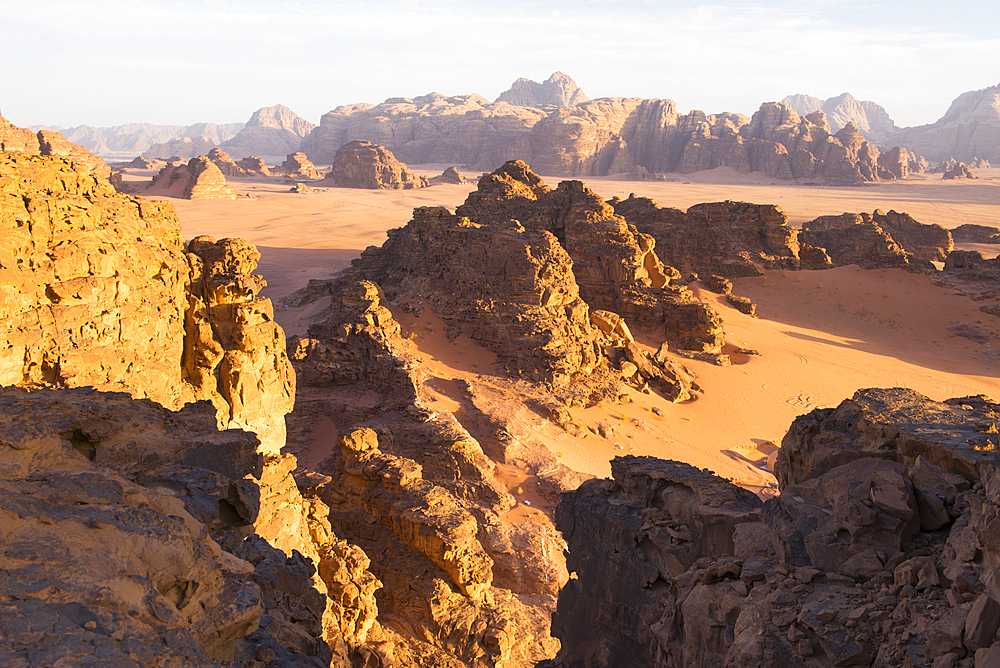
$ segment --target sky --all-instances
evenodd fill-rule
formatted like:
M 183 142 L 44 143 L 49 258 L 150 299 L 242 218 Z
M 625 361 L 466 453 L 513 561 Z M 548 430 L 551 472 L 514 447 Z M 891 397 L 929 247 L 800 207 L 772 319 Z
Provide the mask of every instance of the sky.
M 438 92 L 448 95 L 479 93 L 492 100 L 521 76 L 541 82 L 556 70 L 571 75 L 590 97 L 670 98 L 681 111 L 752 113 L 763 103 L 801 92 L 825 99 L 846 92 L 882 105 L 900 127 L 935 122 L 959 94 L 1000 84 L 1000 3 L 979 0 L 862 2 L 857 0 L 738 1 L 648 0 L 555 1 L 401 0 L 391 2 L 182 0 L 20 0 L 0 4 L 0 113 L 16 125 L 109 126 L 132 122 L 185 125 L 201 122 L 244 122 L 260 107 L 282 103 L 313 123 L 337 105 Z

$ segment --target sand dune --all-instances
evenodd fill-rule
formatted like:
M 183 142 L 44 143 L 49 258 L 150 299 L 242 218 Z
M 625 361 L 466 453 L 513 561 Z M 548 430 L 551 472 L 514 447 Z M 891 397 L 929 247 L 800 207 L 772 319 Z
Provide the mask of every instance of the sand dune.
M 700 296 L 717 304 L 726 324 L 727 344 L 759 351 L 759 356 L 735 355 L 733 366 L 719 367 L 693 360 L 686 361 L 705 390 L 696 401 L 673 406 L 659 396 L 630 392 L 632 403 L 573 410 L 574 419 L 589 427 L 603 421 L 614 428 L 613 438 L 575 438 L 539 417 L 536 433 L 572 469 L 607 477 L 611 457 L 628 452 L 677 459 L 707 468 L 757 490 L 766 490 L 773 479 L 762 467 L 794 417 L 819 406 L 833 406 L 861 387 L 908 386 L 936 399 L 981 393 L 1000 397 L 1000 319 L 978 311 L 979 304 L 932 284 L 930 277 L 895 270 L 863 271 L 854 266 L 819 272 L 769 272 L 765 277 L 737 280 L 733 291 L 758 303 L 758 319 L 741 314 L 716 295 L 705 292 Z M 275 299 L 302 287 L 312 278 L 324 278 L 346 266 L 367 246 L 384 242 L 386 230 L 406 224 L 414 206 L 457 206 L 475 185 L 440 185 L 412 191 L 373 191 L 333 189 L 306 194 L 287 193 L 287 184 L 231 179 L 232 186 L 255 199 L 231 201 L 175 201 L 185 235 L 241 236 L 258 245 L 262 254 L 260 269 L 270 283 L 264 294 Z M 633 182 L 586 178 L 588 185 L 606 198 L 634 193 L 651 197 L 661 205 L 685 208 L 700 202 L 728 199 L 780 204 L 795 225 L 825 214 L 890 209 L 908 212 L 918 220 L 951 228 L 964 223 L 997 225 L 1000 220 L 1000 181 L 946 182 L 935 175 L 859 188 L 834 188 L 764 183 L 715 170 L 670 182 Z M 431 371 L 437 410 L 460 410 L 447 394 L 450 380 L 460 377 L 491 383 L 491 355 L 467 340 L 448 345 L 428 312 L 423 322 L 400 312 L 398 316 Z M 288 333 L 302 333 L 316 304 L 308 310 L 277 307 L 277 317 Z M 957 335 L 948 326 L 978 323 L 995 338 L 983 345 Z M 639 333 L 639 339 L 653 348 L 659 343 L 653 333 Z M 1000 248 L 975 246 L 994 255 Z

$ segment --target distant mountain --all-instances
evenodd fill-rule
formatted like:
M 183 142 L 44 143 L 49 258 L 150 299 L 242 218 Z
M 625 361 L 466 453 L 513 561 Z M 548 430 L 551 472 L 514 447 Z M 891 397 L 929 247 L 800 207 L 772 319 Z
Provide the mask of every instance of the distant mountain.
M 107 127 L 94 127 L 83 125 L 64 129 L 58 126 L 34 126 L 34 130 L 44 129 L 62 133 L 67 140 L 85 147 L 94 154 L 109 157 L 135 157 L 148 151 L 154 144 L 163 143 L 176 138 L 190 138 L 194 139 L 205 137 L 217 144 L 234 136 L 244 125 L 239 123 L 222 124 L 208 123 L 200 123 L 186 126 L 178 125 L 158 125 L 146 123 L 132 123 Z
M 289 154 L 297 151 L 303 138 L 311 132 L 315 126 L 299 116 L 289 108 L 279 104 L 271 107 L 265 107 L 255 111 L 243 128 L 232 138 L 220 144 L 220 148 L 229 154 L 235 161 L 252 156 L 272 161 L 282 160 Z
M 992 162 L 1000 161 L 1000 85 L 964 93 L 954 100 L 945 115 L 933 124 L 900 129 L 892 139 L 896 143 L 925 156 L 934 163 L 953 157 L 960 161 L 971 162 L 975 157 L 984 158 Z
M 889 139 L 899 130 L 884 108 L 872 101 L 859 101 L 849 93 L 844 93 L 838 96 L 824 100 L 812 96 L 800 94 L 788 96 L 781 101 L 796 111 L 799 115 L 804 116 L 819 110 L 825 113 L 831 129 L 835 133 L 853 122 L 867 140 L 877 144 L 890 145 Z
M 522 106 L 544 106 L 548 105 L 567 106 L 574 106 L 590 99 L 571 77 L 560 72 L 555 72 L 544 82 L 540 84 L 526 78 L 518 78 L 511 87 L 497 98 L 496 102 L 506 102 L 510 104 Z

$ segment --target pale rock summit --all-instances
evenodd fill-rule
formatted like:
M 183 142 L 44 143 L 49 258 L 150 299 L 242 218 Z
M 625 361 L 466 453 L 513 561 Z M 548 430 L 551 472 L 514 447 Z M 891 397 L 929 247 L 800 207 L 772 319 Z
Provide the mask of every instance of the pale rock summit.
M 302 140 L 315 126 L 296 114 L 289 108 L 279 104 L 271 107 L 264 107 L 254 112 L 244 127 L 236 136 L 223 143 L 219 146 L 237 160 L 253 155 L 268 159 L 279 160 L 288 155 L 297 151 Z
M 980 90 L 967 92 L 955 99 L 944 116 L 932 124 L 901 129 L 891 140 L 925 156 L 933 162 L 952 158 L 969 163 L 978 156 L 988 161 L 996 162 L 1000 157 L 1000 84 Z
M 572 78 L 565 74 L 557 71 L 541 84 L 526 78 L 518 78 L 509 89 L 501 94 L 496 100 L 497 103 L 504 102 L 515 105 L 524 106 L 543 106 L 547 105 L 568 106 L 574 106 L 590 99 L 576 83 Z
M 841 95 L 824 100 L 813 96 L 798 94 L 788 96 L 781 101 L 802 116 L 818 111 L 824 111 L 833 133 L 837 132 L 853 122 L 868 141 L 880 144 L 886 143 L 891 136 L 899 130 L 884 108 L 874 102 L 857 100 L 852 94 L 846 92 Z

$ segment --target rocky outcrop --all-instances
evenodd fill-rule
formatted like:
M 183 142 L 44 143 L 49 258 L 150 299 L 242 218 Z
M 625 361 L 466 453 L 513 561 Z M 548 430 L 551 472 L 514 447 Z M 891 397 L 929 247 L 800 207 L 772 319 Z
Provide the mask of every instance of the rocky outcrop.
M 977 178 L 970 170 L 966 164 L 962 162 L 959 162 L 944 172 L 942 177 L 944 180 L 973 179 Z
M 280 104 L 275 106 L 261 108 L 254 112 L 241 130 L 231 138 L 221 143 L 220 148 L 229 153 L 236 159 L 259 156 L 269 160 L 274 160 L 297 151 L 302 140 L 315 126 L 297 115 L 290 109 Z
M 42 129 L 36 132 L 15 126 L 0 115 L 0 153 L 21 153 L 32 155 L 64 157 L 82 166 L 97 176 L 107 178 L 111 175 L 111 170 L 103 160 L 83 147 L 68 141 L 60 133 Z
M 211 666 L 279 657 L 303 665 L 347 665 L 348 647 L 365 639 L 345 622 L 374 616 L 376 580 L 365 568 L 367 560 L 359 550 L 334 537 L 323 514 L 311 514 L 293 484 L 275 499 L 275 482 L 290 479 L 288 472 L 261 455 L 255 435 L 237 430 L 217 431 L 214 408 L 205 401 L 173 413 L 147 400 L 87 389 L 31 391 L 0 389 L 0 456 L 4 541 L 0 613 L 0 648 L 7 662 L 31 659 L 42 663 L 131 660 L 130 665 L 161 665 L 164 660 L 186 665 Z M 34 629 L 42 624 L 57 634 L 42 644 Z M 279 527 L 273 520 L 277 510 L 285 514 Z M 355 597 L 345 596 L 344 585 L 352 586 Z M 336 593 L 337 606 L 326 603 Z M 297 515 L 303 526 L 288 521 Z
M 412 356 L 378 286 L 370 282 L 343 281 L 311 286 L 312 296 L 301 292 L 299 299 L 312 299 L 323 293 L 332 299 L 320 322 L 310 327 L 307 337 L 290 340 L 290 350 L 303 387 L 295 413 L 296 420 L 314 423 L 321 416 L 336 426 L 339 446 L 305 485 L 304 494 L 328 506 L 334 532 L 360 546 L 372 557 L 370 570 L 384 585 L 377 616 L 357 654 L 378 665 L 418 665 L 418 656 L 445 665 L 531 666 L 555 652 L 548 621 L 558 588 L 565 580 L 561 541 L 545 516 L 538 514 L 534 521 L 514 522 L 504 516 L 516 501 L 501 483 L 494 457 L 508 464 L 497 449 L 488 457 L 479 443 L 451 413 L 437 413 L 428 407 L 427 370 Z M 370 409 L 360 408 L 353 399 L 361 393 L 377 399 Z M 521 450 L 515 454 L 542 463 L 548 461 Z M 480 413 L 470 399 L 469 413 Z
M 195 244 L 186 256 L 176 215 L 169 204 L 115 194 L 111 186 L 82 166 L 62 159 L 6 154 L 0 157 L 2 205 L 6 244 L 0 247 L 5 287 L 0 300 L 4 348 L 0 384 L 60 388 L 89 386 L 104 390 L 125 391 L 175 409 L 194 399 L 210 399 L 218 410 L 219 426 L 248 428 L 259 432 L 266 451 L 276 452 L 283 441 L 283 416 L 292 406 L 295 384 L 284 350 L 284 336 L 273 320 L 269 300 L 255 297 L 265 282 L 251 273 L 259 256 L 253 246 L 239 240 Z
M 954 246 L 950 232 L 937 225 L 921 224 L 908 215 L 891 211 L 887 213 L 877 210 L 871 214 L 843 214 L 839 216 L 825 216 L 803 224 L 799 237 L 802 242 L 825 250 L 836 266 L 854 264 L 867 269 L 885 267 L 908 268 L 921 271 L 933 271 L 930 261 L 940 261 L 945 259 Z
M 319 171 L 303 152 L 295 152 L 288 155 L 282 164 L 273 170 L 274 174 L 285 176 L 292 179 L 313 180 L 318 180 L 323 179 L 324 173 Z
M 186 199 L 228 199 L 232 200 L 236 198 L 234 189 L 227 185 L 224 174 L 214 162 L 204 155 L 191 160 L 186 164 L 177 165 L 170 163 L 157 174 L 142 192 L 150 194 L 166 195 Z
M 24 385 L 0 390 L 0 525 L 5 535 L 0 582 L 0 655 L 8 662 L 127 662 L 131 665 L 224 665 L 277 659 L 298 665 L 350 666 L 350 653 L 365 640 L 377 613 L 374 591 L 380 587 L 362 550 L 335 536 L 321 499 L 304 500 L 292 476 L 296 459 L 278 452 L 285 442 L 284 414 L 291 409 L 294 387 L 283 334 L 274 322 L 270 301 L 257 296 L 265 281 L 252 273 L 260 254 L 244 240 L 195 238 L 185 251 L 171 205 L 118 195 L 81 165 L 61 159 L 7 153 L 0 158 L 0 208 L 9 243 L 0 252 L 7 292 L 2 301 L 5 350 L 0 385 Z M 33 629 L 45 627 L 55 634 L 43 642 Z
M 463 184 L 467 184 L 468 180 L 464 176 L 461 171 L 454 167 L 449 167 L 443 171 L 441 175 L 430 179 L 430 183 Z
M 787 215 L 777 206 L 728 201 L 695 205 L 686 212 L 670 208 L 661 208 L 651 199 L 633 195 L 625 200 L 610 200 L 615 211 L 642 232 L 655 238 L 658 253 L 667 263 L 682 270 L 733 278 L 759 275 L 768 269 L 798 269 L 800 265 L 798 257 L 799 245 L 796 230 L 789 225 Z
M 260 158 L 252 157 L 244 158 L 237 162 L 233 160 L 231 156 L 220 148 L 216 147 L 209 151 L 207 158 L 222 172 L 225 177 L 271 176 L 272 172 Z
M 555 72 L 547 80 L 540 84 L 534 81 L 524 78 L 518 78 L 509 89 L 500 94 L 496 101 L 497 103 L 504 102 L 512 105 L 538 107 L 539 106 L 554 105 L 563 107 L 576 105 L 590 100 L 571 77 L 560 72 Z
M 387 149 L 367 141 L 359 140 L 344 145 L 336 152 L 330 172 L 319 185 L 369 189 L 410 189 L 428 186 L 427 179 L 415 175 Z
M 951 234 L 956 242 L 961 242 L 984 243 L 993 244 L 1000 243 L 1000 228 L 989 226 L 970 224 L 963 224 L 951 230 Z
M 999 85 L 980 90 L 963 93 L 953 101 L 945 115 L 932 124 L 902 129 L 887 142 L 903 146 L 936 162 L 952 157 L 969 163 L 977 155 L 995 163 L 1000 157 L 1000 89 Z
M 776 466 L 781 494 L 761 504 L 754 496 L 709 473 L 676 463 L 630 456 L 612 462 L 614 480 L 590 481 L 562 498 L 556 521 L 569 545 L 567 566 L 574 575 L 562 591 L 552 628 L 563 647 L 551 666 L 637 666 L 986 665 L 1000 648 L 994 637 L 1000 623 L 993 525 L 998 521 L 995 426 L 999 406 L 979 396 L 935 402 L 910 390 L 863 390 L 835 409 L 819 409 L 797 419 L 782 442 Z

